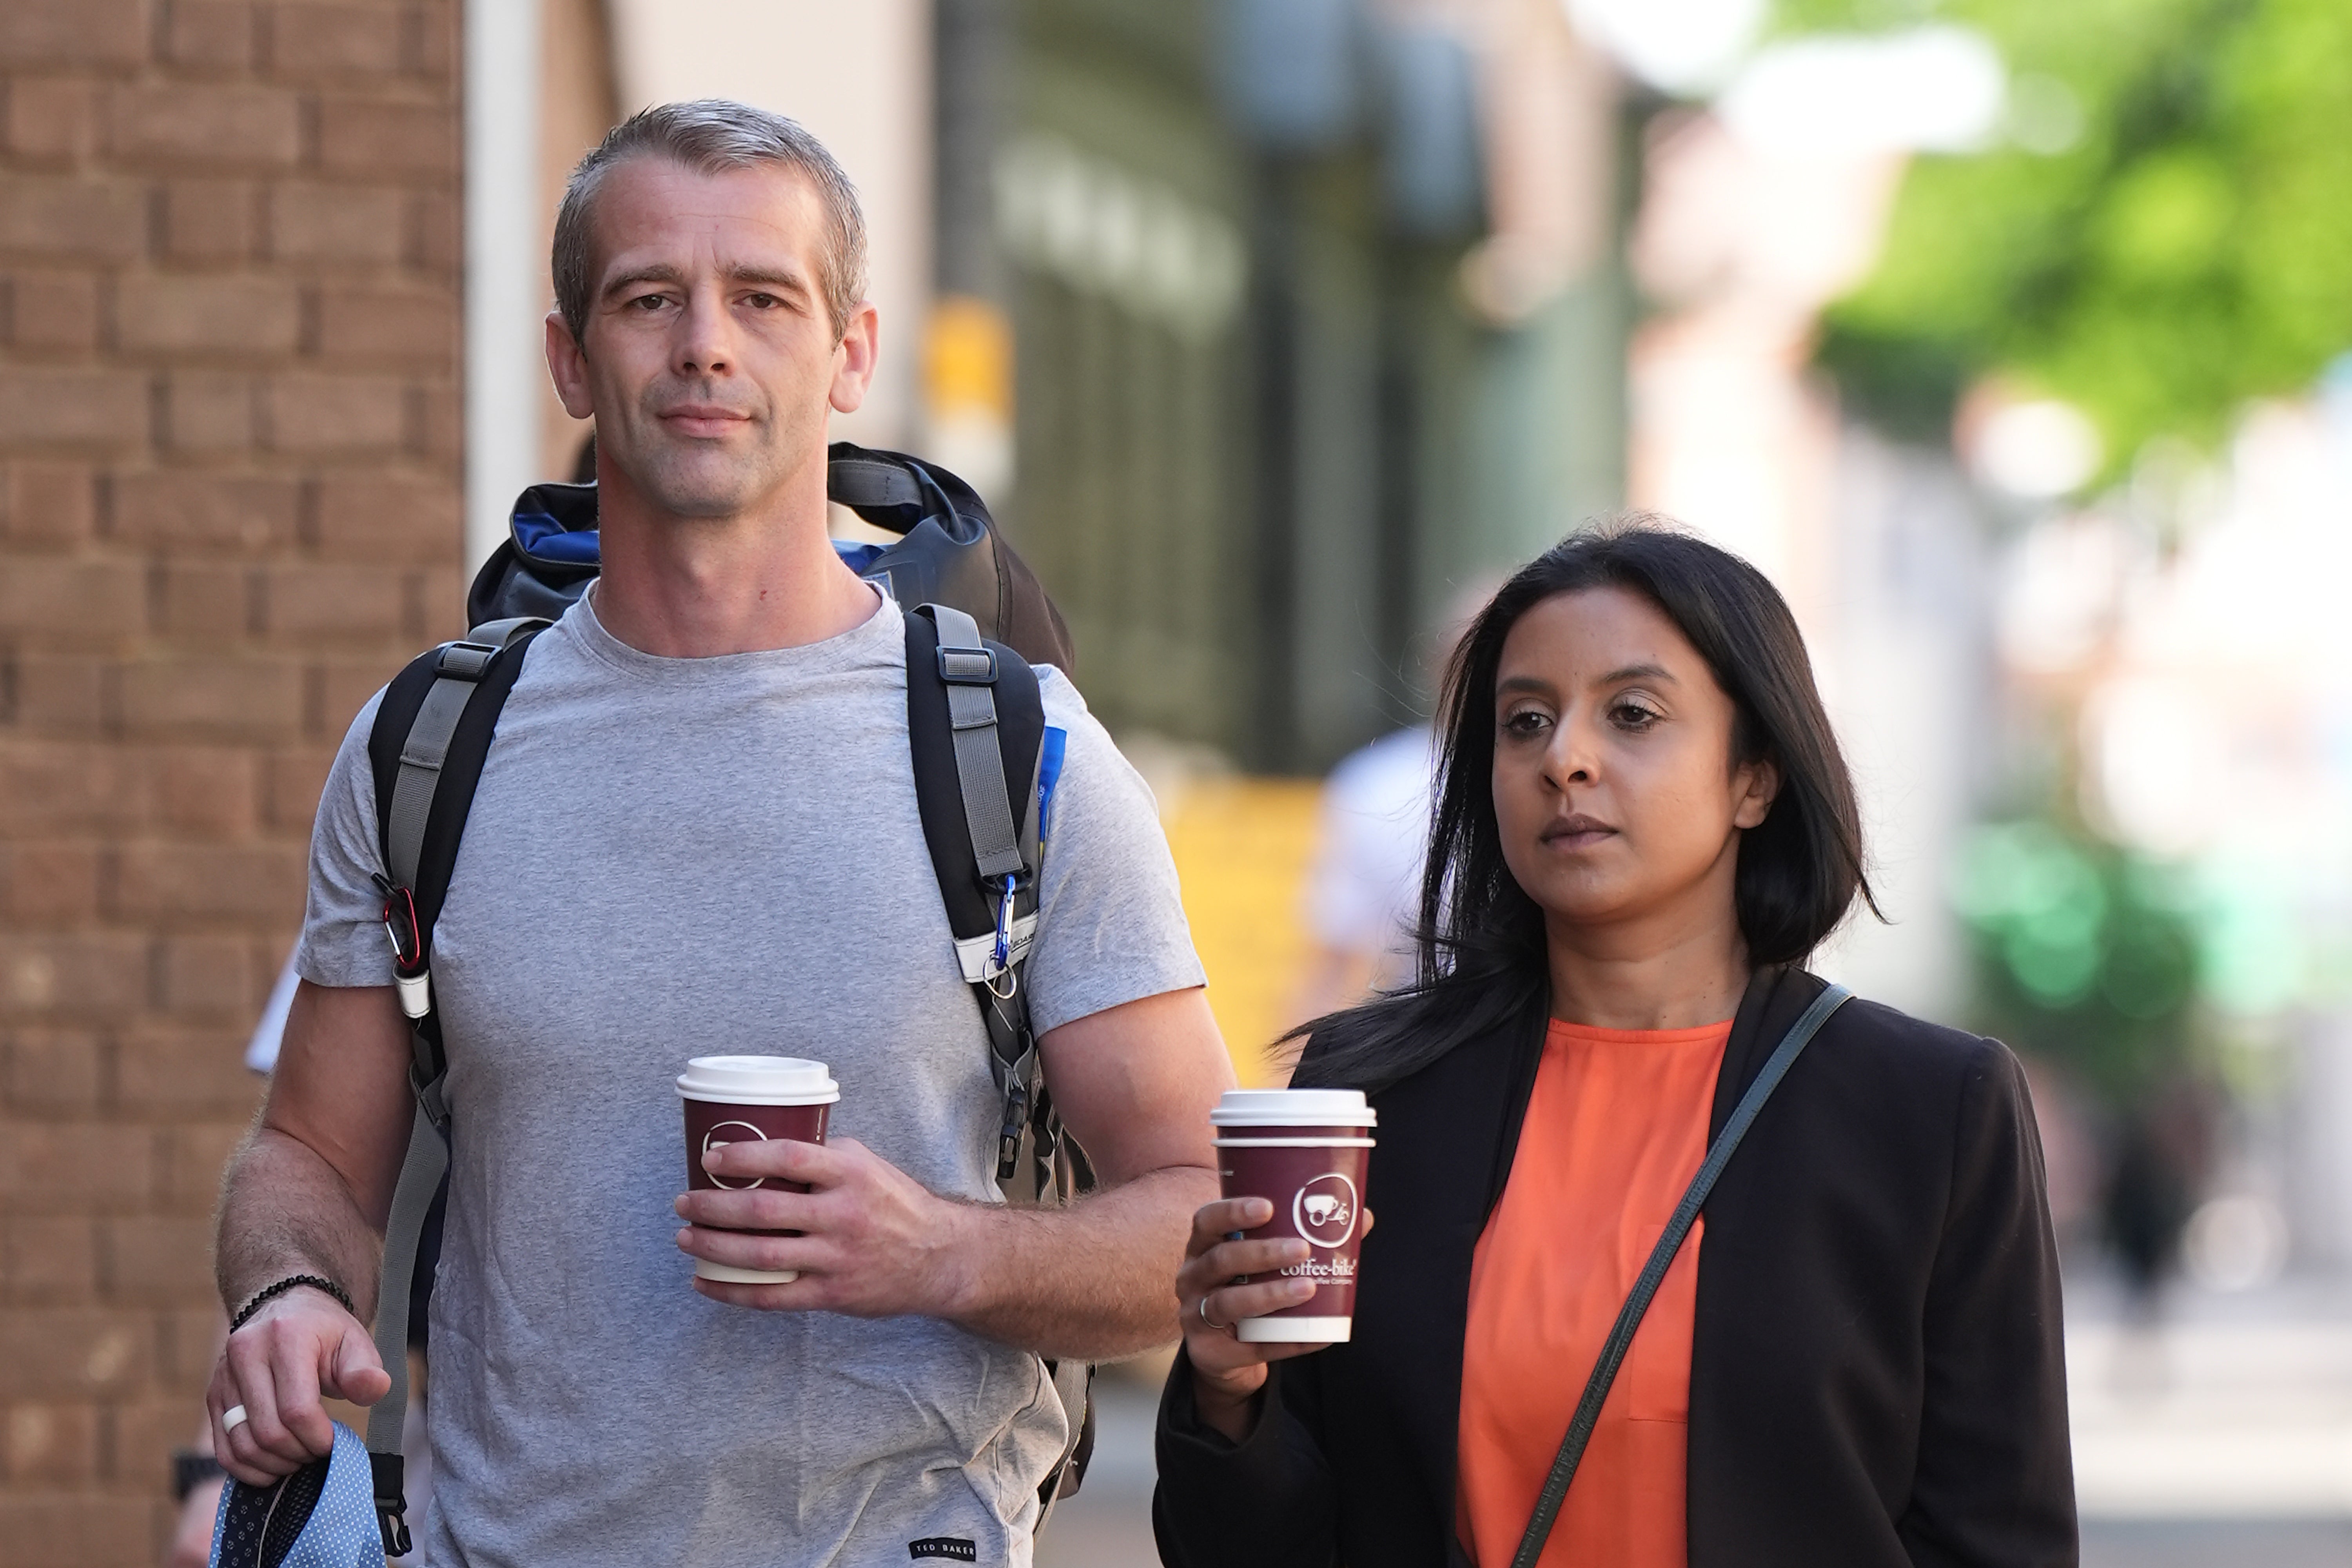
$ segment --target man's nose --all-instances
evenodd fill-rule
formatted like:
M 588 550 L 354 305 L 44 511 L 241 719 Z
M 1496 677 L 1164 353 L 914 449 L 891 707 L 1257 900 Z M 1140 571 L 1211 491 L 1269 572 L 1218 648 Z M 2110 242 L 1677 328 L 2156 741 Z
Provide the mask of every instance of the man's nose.
M 733 359 L 731 322 L 721 300 L 698 289 L 688 299 L 681 313 L 675 353 L 676 372 L 683 375 L 709 375 L 730 372 Z

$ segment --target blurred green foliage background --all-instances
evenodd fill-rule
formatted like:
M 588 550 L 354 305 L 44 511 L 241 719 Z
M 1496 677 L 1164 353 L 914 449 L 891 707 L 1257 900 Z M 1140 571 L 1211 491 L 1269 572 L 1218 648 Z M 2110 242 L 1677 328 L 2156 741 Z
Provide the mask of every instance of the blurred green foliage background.
M 1901 0 L 1781 0 L 1776 20 L 1780 31 L 1873 30 L 1942 19 L 1977 26 L 1995 42 L 2011 71 L 2011 108 L 2002 144 L 1977 155 L 1921 157 L 1907 174 L 1877 274 L 1831 313 L 1819 354 L 1856 411 L 1899 435 L 1941 436 L 1964 387 L 1989 374 L 2075 404 L 2105 437 L 2106 461 L 2093 485 L 2116 479 L 2152 440 L 2172 437 L 2210 448 L 2248 398 L 2301 392 L 2352 338 L 2352 4 L 2331 0 L 1959 0 L 1927 11 Z
M 1952 894 L 1977 955 L 1982 1023 L 2015 1047 L 2067 1067 L 2081 1082 L 2114 1104 L 2136 1101 L 2189 1065 L 2192 1037 L 2190 1012 L 2200 976 L 2197 892 L 2184 873 L 2042 817 L 1981 825 L 1967 844 Z

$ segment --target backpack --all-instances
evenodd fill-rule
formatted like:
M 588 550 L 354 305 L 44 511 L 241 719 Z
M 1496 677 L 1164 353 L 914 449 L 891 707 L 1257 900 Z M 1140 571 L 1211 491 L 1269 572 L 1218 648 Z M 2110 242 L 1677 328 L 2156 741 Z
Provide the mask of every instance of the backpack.
M 963 974 L 982 1014 L 1001 1111 L 994 1152 L 997 1182 L 1010 1202 L 1059 1207 L 1096 1184 L 1083 1151 L 1063 1131 L 1040 1073 L 1025 982 L 1049 805 L 1061 766 L 1061 733 L 1045 726 L 1034 662 L 1072 668 L 1068 629 L 1036 579 L 1003 540 L 978 495 L 952 473 L 907 456 L 841 443 L 829 448 L 828 496 L 898 538 L 890 544 L 835 545 L 847 565 L 905 606 L 909 745 L 920 820 Z M 595 486 L 544 483 L 523 491 L 504 541 L 477 574 L 467 598 L 470 633 L 414 659 L 387 687 L 368 740 L 383 867 L 384 922 L 395 952 L 395 988 L 412 1030 L 411 1085 L 419 1106 L 385 1231 L 383 1281 L 415 1279 L 420 1238 L 448 1168 L 446 1064 L 431 983 L 432 931 L 449 884 L 476 786 L 530 641 L 584 593 L 599 571 Z M 392 1388 L 371 1410 L 365 1444 L 383 1554 L 407 1553 L 403 1451 L 411 1292 L 387 1287 L 380 1290 L 373 1336 Z M 336 1452 L 268 1489 L 225 1488 L 213 1558 L 232 1540 L 283 1542 L 267 1564 L 285 1562 L 316 1501 L 358 1484 L 328 1469 L 339 1456 L 349 1473 L 358 1445 L 339 1428 Z M 1048 1360 L 1045 1365 L 1066 1415 L 1070 1438 L 1039 1489 L 1041 1527 L 1058 1500 L 1076 1492 L 1093 1451 L 1092 1365 Z

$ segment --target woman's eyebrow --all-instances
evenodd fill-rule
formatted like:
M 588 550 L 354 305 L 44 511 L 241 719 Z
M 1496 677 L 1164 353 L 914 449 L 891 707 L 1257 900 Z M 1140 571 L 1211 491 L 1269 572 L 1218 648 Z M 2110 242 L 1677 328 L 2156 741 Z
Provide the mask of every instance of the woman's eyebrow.
M 1675 676 L 1663 666 L 1654 663 L 1641 663 L 1619 668 L 1600 678 L 1596 685 L 1612 685 L 1622 681 L 1639 679 L 1659 679 L 1670 683 L 1678 684 Z
M 1534 676 L 1507 676 L 1497 679 L 1496 695 L 1521 692 L 1535 694 L 1548 694 L 1552 689 L 1550 683 Z

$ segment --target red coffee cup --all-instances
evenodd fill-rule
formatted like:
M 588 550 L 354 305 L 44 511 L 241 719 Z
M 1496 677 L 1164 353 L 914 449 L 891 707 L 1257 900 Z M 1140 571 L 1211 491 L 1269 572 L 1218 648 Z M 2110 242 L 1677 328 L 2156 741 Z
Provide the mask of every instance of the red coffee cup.
M 683 1107 L 689 1190 L 808 1190 L 807 1185 L 776 1178 L 714 1177 L 702 1163 L 708 1151 L 729 1143 L 783 1138 L 823 1144 L 831 1105 L 839 1100 L 839 1089 L 824 1064 L 797 1058 L 748 1056 L 696 1058 L 675 1081 Z M 726 1282 L 783 1283 L 798 1278 L 795 1270 L 761 1270 L 698 1259 L 695 1273 L 701 1278 Z M 754 1231 L 744 1234 L 794 1236 L 798 1231 Z
M 1296 1306 L 1236 1322 L 1236 1336 L 1244 1342 L 1344 1342 L 1349 1339 L 1361 1227 L 1362 1198 L 1376 1117 L 1360 1091 L 1327 1089 L 1239 1089 L 1226 1091 L 1212 1114 L 1224 1197 L 1258 1196 L 1270 1200 L 1275 1212 L 1270 1223 L 1241 1234 L 1251 1239 L 1301 1237 L 1313 1248 L 1307 1260 L 1280 1270 L 1281 1277 L 1309 1279 L 1318 1286 L 1313 1297 Z

